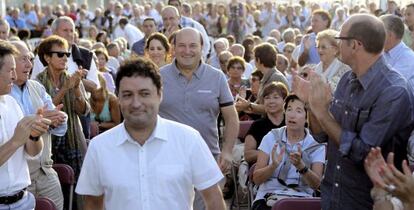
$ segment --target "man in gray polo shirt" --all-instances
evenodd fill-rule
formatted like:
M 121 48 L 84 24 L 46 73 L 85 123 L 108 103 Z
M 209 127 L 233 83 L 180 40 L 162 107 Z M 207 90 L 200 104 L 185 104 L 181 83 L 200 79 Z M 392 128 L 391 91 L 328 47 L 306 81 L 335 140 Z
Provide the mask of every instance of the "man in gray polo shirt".
M 161 74 L 163 81 L 163 99 L 160 108 L 160 115 L 165 118 L 172 120 L 191 126 L 200 132 L 210 149 L 212 153 L 217 159 L 221 170 L 224 171 L 231 166 L 232 152 L 233 147 L 238 134 L 239 124 L 237 113 L 235 109 L 233 99 L 224 73 L 203 62 L 201 58 L 202 54 L 202 39 L 200 33 L 192 28 L 184 28 L 177 33 L 174 42 L 175 58 L 172 63 L 161 68 Z M 221 153 L 218 142 L 217 118 L 220 111 L 225 121 L 224 140 Z M 195 205 L 195 209 L 203 209 L 201 197 L 196 192 Z

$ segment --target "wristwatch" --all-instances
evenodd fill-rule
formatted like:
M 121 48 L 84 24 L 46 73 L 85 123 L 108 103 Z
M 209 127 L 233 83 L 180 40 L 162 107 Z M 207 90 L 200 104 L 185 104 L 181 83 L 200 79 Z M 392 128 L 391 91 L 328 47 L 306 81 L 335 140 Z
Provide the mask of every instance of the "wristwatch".
M 40 137 L 38 136 L 39 137 L 34 137 L 31 135 L 30 134 L 29 139 L 33 141 L 38 141 Z
M 304 174 L 308 172 L 309 168 L 306 166 L 300 170 L 298 170 L 299 174 Z

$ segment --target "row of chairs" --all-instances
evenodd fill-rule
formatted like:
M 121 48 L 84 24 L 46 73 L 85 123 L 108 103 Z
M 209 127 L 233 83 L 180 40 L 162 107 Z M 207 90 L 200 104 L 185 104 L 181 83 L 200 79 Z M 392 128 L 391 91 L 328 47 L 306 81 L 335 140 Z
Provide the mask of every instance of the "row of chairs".
M 73 196 L 73 190 L 75 182 L 75 175 L 73 170 L 70 165 L 64 164 L 54 164 L 53 167 L 54 169 L 57 173 L 62 187 L 62 191 L 64 192 L 64 209 L 67 210 L 72 210 Z M 36 198 L 36 205 L 35 210 L 57 210 L 57 209 L 54 203 L 50 199 L 46 198 L 42 197 L 44 198 Z

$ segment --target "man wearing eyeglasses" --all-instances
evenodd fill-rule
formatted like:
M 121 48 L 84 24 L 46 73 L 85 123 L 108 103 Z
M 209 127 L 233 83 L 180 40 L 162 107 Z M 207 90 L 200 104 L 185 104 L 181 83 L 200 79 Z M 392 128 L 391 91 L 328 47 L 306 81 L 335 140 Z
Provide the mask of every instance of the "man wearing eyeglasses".
M 312 113 L 310 125 L 315 137 L 320 141 L 328 141 L 328 161 L 325 175 L 321 185 L 322 209 L 326 210 L 330 209 L 341 210 L 353 209 L 364 210 L 372 209 L 373 203 L 370 193 L 373 184 L 362 166 L 365 158 L 372 147 L 381 147 L 384 156 L 390 152 L 395 152 L 395 165 L 400 167 L 407 154 L 406 149 L 409 136 L 414 127 L 413 108 L 413 96 L 405 79 L 389 67 L 382 53 L 386 34 L 383 23 L 375 16 L 361 14 L 351 16 L 343 25 L 339 35 L 336 39 L 340 40 L 340 60 L 351 67 L 352 71 L 346 72 L 342 77 L 333 96 L 330 94 L 329 84 L 325 83 L 321 77 L 310 71 L 310 83 L 295 76 L 293 90 L 309 103 Z M 379 199 L 387 200 L 386 196 Z M 392 193 L 392 186 L 389 193 Z M 374 186 L 376 185 L 374 177 Z
M 44 149 L 42 150 L 41 157 L 35 160 L 29 160 L 28 163 L 32 183 L 27 189 L 37 197 L 46 197 L 52 200 L 59 210 L 63 209 L 63 196 L 59 179 L 56 172 L 52 167 L 53 161 L 51 158 L 51 138 L 50 134 L 57 136 L 61 136 L 65 135 L 67 128 L 67 115 L 63 112 L 59 110 L 64 106 L 61 104 L 56 107 L 53 103 L 52 99 L 43 86 L 37 81 L 28 79 L 30 71 L 32 67 L 32 57 L 31 53 L 24 42 L 20 41 L 14 41 L 10 43 L 15 46 L 19 52 L 15 57 L 16 63 L 16 78 L 13 82 L 13 86 L 10 94 L 20 106 L 25 116 L 31 115 L 35 114 L 38 108 L 45 108 L 43 116 L 52 122 L 51 129 L 42 136 L 44 144 Z

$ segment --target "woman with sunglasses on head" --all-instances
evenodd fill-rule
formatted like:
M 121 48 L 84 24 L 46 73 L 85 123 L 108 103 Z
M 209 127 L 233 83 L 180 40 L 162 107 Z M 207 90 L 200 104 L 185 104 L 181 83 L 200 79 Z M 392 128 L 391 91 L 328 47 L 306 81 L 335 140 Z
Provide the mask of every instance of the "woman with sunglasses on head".
M 170 45 L 167 38 L 164 34 L 156 32 L 149 36 L 146 42 L 145 48 L 144 51 L 145 55 L 152 61 L 160 68 L 165 65 L 170 63 L 171 62 L 170 49 Z
M 339 52 L 339 48 L 337 40 L 335 40 L 335 36 L 339 34 L 337 31 L 330 29 L 318 33 L 316 38 L 318 53 L 320 57 L 320 63 L 316 65 L 315 69 L 316 73 L 320 74 L 330 85 L 333 93 L 334 92 L 339 81 L 342 76 L 346 71 L 351 70 L 350 67 L 343 63 L 338 59 Z
M 325 146 L 315 141 L 306 127 L 307 110 L 304 103 L 295 95 L 290 95 L 286 97 L 284 105 L 285 119 L 285 126 L 271 130 L 263 139 L 258 149 L 259 149 L 256 166 L 253 176 L 253 180 L 255 184 L 260 185 L 252 208 L 253 210 L 270 209 L 276 200 L 288 197 L 312 197 L 314 190 L 318 189 L 321 181 L 325 160 Z
M 68 44 L 66 40 L 53 34 L 41 42 L 38 48 L 38 54 L 41 61 L 46 67 L 43 72 L 39 73 L 36 78 L 45 88 L 47 93 L 52 97 L 52 100 L 55 105 L 62 104 L 64 105 L 62 109 L 68 116 L 67 126 L 68 126 L 66 134 L 61 137 L 52 135 L 52 157 L 55 163 L 62 163 L 70 165 L 75 171 L 76 181 L 79 174 L 83 159 L 83 155 L 86 150 L 86 142 L 83 134 L 79 116 L 88 114 L 90 110 L 90 106 L 85 96 L 86 94 L 84 87 L 81 80 L 86 76 L 86 70 L 80 69 L 71 75 L 67 72 L 68 58 L 70 55 L 68 48 Z

